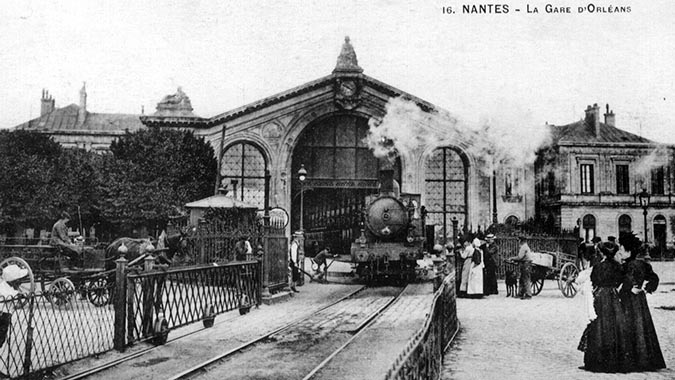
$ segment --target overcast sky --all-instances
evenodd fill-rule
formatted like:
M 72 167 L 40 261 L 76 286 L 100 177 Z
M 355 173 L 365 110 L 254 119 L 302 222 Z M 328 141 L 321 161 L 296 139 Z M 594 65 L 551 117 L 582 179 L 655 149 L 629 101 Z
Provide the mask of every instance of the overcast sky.
M 461 13 L 461 2 L 429 0 L 419 1 L 153 1 L 142 4 L 138 1 L 2 1 L 0 16 L 0 128 L 8 128 L 40 115 L 39 99 L 43 88 L 49 89 L 59 107 L 78 102 L 81 83 L 87 81 L 89 112 L 127 113 L 154 112 L 156 103 L 180 85 L 190 98 L 196 114 L 207 118 L 331 73 L 345 36 L 349 34 L 364 73 L 430 102 L 468 121 L 488 117 L 538 125 L 546 122 L 561 125 L 581 119 L 586 105 L 609 103 L 615 113 L 618 127 L 660 142 L 675 143 L 675 2 L 670 0 L 593 2 L 601 6 L 630 6 L 630 13 L 577 14 L 580 1 L 564 1 L 555 5 L 572 7 L 573 14 L 545 14 L 545 2 L 530 1 L 530 8 L 537 7 L 539 14 L 526 14 L 526 1 L 508 1 L 509 14 L 475 15 Z M 448 4 L 458 11 L 451 15 L 443 14 L 441 9 Z

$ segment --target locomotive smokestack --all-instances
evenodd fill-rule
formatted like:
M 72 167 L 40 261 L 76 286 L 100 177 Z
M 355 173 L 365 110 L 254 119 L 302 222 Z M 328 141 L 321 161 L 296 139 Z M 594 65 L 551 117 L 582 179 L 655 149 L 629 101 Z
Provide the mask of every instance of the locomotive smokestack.
M 379 190 L 380 194 L 393 194 L 396 190 L 395 191 L 394 174 L 394 169 L 392 164 L 387 160 L 380 160 L 379 178 L 380 188 Z
M 390 168 L 385 169 L 381 169 L 379 172 L 380 192 L 381 194 L 388 193 L 394 193 L 394 170 Z

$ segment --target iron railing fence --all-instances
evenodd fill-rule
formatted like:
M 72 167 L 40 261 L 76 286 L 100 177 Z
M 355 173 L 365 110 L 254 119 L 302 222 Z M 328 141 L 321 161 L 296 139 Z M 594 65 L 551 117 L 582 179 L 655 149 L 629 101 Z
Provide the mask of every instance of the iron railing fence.
M 439 379 L 441 375 L 443 354 L 459 329 L 459 324 L 457 316 L 455 284 L 455 275 L 451 272 L 445 279 L 435 294 L 432 306 L 424 325 L 409 342 L 405 349 L 395 361 L 393 366 L 386 375 L 385 380 L 413 380 L 418 379 L 422 380 Z
M 172 329 L 205 319 L 209 315 L 214 315 L 237 309 L 243 306 L 259 305 L 261 301 L 261 276 L 260 261 L 245 261 L 221 265 L 171 269 L 164 271 L 155 271 L 127 275 L 127 343 L 155 336 L 157 323 L 163 319 L 167 322 L 167 329 Z
M 27 378 L 31 374 L 80 359 L 105 352 L 113 348 L 114 326 L 114 310 L 112 304 L 108 303 L 97 307 L 86 294 L 79 290 L 69 289 L 53 292 L 38 292 L 7 299 L 0 297 L 0 309 L 4 312 L 0 318 L 0 337 L 4 326 L 8 326 L 6 339 L 0 348 L 0 372 L 11 378 Z M 97 291 L 93 288 L 89 291 Z
M 263 241 L 264 230 L 262 224 L 234 224 L 217 220 L 212 220 L 208 222 L 201 223 L 192 229 L 186 239 L 185 257 L 175 263 L 181 266 L 195 265 L 211 263 L 225 263 L 234 261 L 238 259 L 242 262 L 242 257 L 237 258 L 237 245 L 243 238 L 247 238 L 254 254 L 245 256 L 244 260 L 252 260 L 256 252 L 260 247 L 264 246 Z

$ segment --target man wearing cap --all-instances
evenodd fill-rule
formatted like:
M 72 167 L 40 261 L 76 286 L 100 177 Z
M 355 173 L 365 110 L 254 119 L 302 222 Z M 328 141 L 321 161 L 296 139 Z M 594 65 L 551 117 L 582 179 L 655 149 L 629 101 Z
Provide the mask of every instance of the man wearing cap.
M 79 264 L 80 258 L 80 252 L 77 246 L 72 243 L 68 234 L 68 229 L 67 224 L 70 219 L 70 215 L 64 211 L 61 215 L 60 219 L 53 226 L 49 244 L 60 249 L 62 253 L 70 258 L 70 266 L 75 267 Z
M 532 252 L 528 245 L 524 236 L 519 236 L 518 238 L 520 245 L 519 254 L 511 260 L 519 262 L 520 270 L 519 288 L 518 293 L 521 299 L 532 299 L 531 280 L 531 268 L 533 259 Z
M 496 260 L 498 253 L 498 248 L 495 242 L 495 234 L 488 234 L 486 237 L 487 244 L 483 246 L 484 258 L 484 269 L 483 267 L 484 274 L 483 278 L 484 282 L 483 289 L 484 287 L 484 295 L 498 294 L 497 278 L 496 273 Z

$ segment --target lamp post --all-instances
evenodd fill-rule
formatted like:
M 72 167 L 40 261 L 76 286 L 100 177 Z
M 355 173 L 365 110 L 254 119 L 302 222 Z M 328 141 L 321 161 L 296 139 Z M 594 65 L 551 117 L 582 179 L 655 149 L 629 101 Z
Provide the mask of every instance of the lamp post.
M 650 201 L 650 194 L 645 190 L 647 189 L 643 189 L 641 193 L 638 194 L 640 204 L 643 209 L 644 223 L 644 242 L 646 243 L 648 242 L 647 227 L 647 209 L 649 205 Z
M 302 163 L 298 173 L 298 178 L 300 182 L 300 228 L 299 235 L 297 238 L 299 246 L 298 249 L 298 263 L 300 268 L 303 273 L 305 268 L 304 263 L 304 227 L 303 223 L 304 213 L 304 182 L 307 175 L 307 171 Z M 302 286 L 304 283 L 304 275 L 302 275 L 298 284 L 296 285 Z

